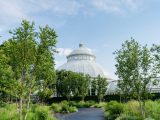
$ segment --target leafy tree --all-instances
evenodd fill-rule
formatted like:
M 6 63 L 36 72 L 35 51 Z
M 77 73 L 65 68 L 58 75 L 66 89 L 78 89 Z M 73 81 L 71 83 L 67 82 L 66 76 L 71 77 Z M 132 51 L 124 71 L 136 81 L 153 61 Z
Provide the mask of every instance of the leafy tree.
M 56 80 L 55 65 L 54 58 L 54 54 L 56 51 L 55 49 L 57 41 L 56 39 L 57 37 L 56 33 L 53 29 L 48 26 L 47 26 L 43 28 L 40 27 L 40 31 L 38 35 L 40 40 L 40 42 L 37 49 L 36 60 L 35 67 L 36 65 L 36 80 L 39 85 L 41 84 L 40 81 L 43 81 L 43 91 L 40 91 L 39 94 L 41 98 L 41 99 L 45 100 L 46 99 L 52 95 L 55 89 Z
M 25 119 L 27 119 L 27 114 L 29 109 L 30 99 L 31 93 L 32 95 L 34 91 L 39 88 L 39 81 L 43 79 L 43 93 L 45 93 L 44 97 L 51 95 L 53 92 L 53 86 L 55 83 L 54 59 L 54 57 L 56 40 L 56 36 L 57 38 L 55 31 L 48 26 L 47 26 L 43 28 L 40 27 L 40 31 L 38 32 L 35 31 L 34 22 L 30 23 L 29 21 L 23 20 L 20 27 L 17 28 L 9 32 L 13 36 L 8 41 L 4 42 L 1 46 L 1 49 L 6 52 L 4 52 L 4 59 L 8 59 L 6 64 L 2 63 L 4 64 L 6 69 L 11 69 L 10 74 L 11 76 L 12 74 L 12 79 L 15 80 L 16 82 L 15 88 L 14 94 L 19 100 L 19 118 L 20 120 Z M 26 113 L 24 113 L 24 117 L 23 118 L 22 112 L 25 108 L 26 109 Z M 25 101 L 27 102 L 26 104 L 26 108 L 23 107 L 23 102 L 25 105 Z M 11 91 L 14 90 L 14 89 L 9 90 Z M 9 67 L 6 66 L 8 65 Z M 48 93 L 49 90 L 49 95 Z
M 59 71 L 57 71 L 57 91 L 58 95 L 62 96 L 67 97 L 67 98 L 69 101 L 72 96 L 79 96 L 83 99 L 81 100 L 84 101 L 85 96 L 88 95 L 90 81 L 90 77 L 89 75 L 85 75 L 81 73 L 76 73 L 71 71 L 61 70 Z
M 77 74 L 71 71 L 60 70 L 62 71 L 57 71 L 57 91 L 58 95 L 66 97 L 68 100 L 69 101 L 74 92 L 75 89 L 73 88 L 76 87 L 73 83 L 74 79 L 74 74 Z
M 78 97 L 79 95 L 82 99 L 80 100 L 84 101 L 85 97 L 88 95 L 90 83 L 91 77 L 89 75 L 79 74 L 78 77 L 77 81 L 77 85 L 76 86 L 78 87 L 76 87 L 78 90 L 77 89 L 78 93 Z
M 107 88 L 108 82 L 107 84 L 107 79 L 102 77 L 99 75 L 98 75 L 97 79 L 96 77 L 97 84 L 96 88 L 97 94 L 99 101 L 100 103 L 105 95 Z
M 143 111 L 144 105 L 144 104 L 141 104 L 141 100 L 144 103 L 144 99 L 146 99 L 149 93 L 148 88 L 148 86 L 151 81 L 151 74 L 150 69 L 151 71 L 151 65 L 152 61 L 150 52 L 147 46 L 141 47 L 138 42 L 137 42 L 132 38 L 131 37 L 131 41 L 127 41 L 123 44 L 121 49 L 115 52 L 116 56 L 116 62 L 117 60 L 116 66 L 117 70 L 116 73 L 121 80 L 119 80 L 118 85 L 118 86 L 122 92 L 125 98 L 127 98 L 127 96 L 138 99 L 140 103 L 142 115 L 145 116 L 144 109 Z
M 154 44 L 151 49 L 151 50 L 153 57 L 153 72 L 152 70 L 154 78 L 159 77 L 160 75 L 160 45 L 156 45 Z
M 116 55 L 117 55 L 115 59 L 116 59 L 116 65 L 115 65 L 117 70 L 116 73 L 118 76 L 120 80 L 118 82 L 118 86 L 123 94 L 125 99 L 129 99 L 127 98 L 130 97 L 132 93 L 133 84 L 135 79 L 137 80 L 139 67 L 140 55 L 140 47 L 138 43 L 135 40 L 131 39 L 131 41 L 126 41 L 123 45 L 122 43 L 122 48 L 114 53 Z
M 0 46 L 0 57 L 1 55 L 0 60 L 0 101 L 9 101 L 6 99 L 10 98 L 10 95 L 14 96 L 12 95 L 14 95 L 13 90 L 15 89 L 14 85 L 15 87 L 16 81 L 12 78 L 13 76 L 13 72 L 11 68 L 12 67 L 8 65 L 9 58 L 4 54 L 3 46 Z

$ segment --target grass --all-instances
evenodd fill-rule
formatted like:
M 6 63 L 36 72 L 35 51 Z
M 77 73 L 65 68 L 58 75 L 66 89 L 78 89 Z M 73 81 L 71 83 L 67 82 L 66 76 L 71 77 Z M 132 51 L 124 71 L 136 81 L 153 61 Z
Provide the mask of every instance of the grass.
M 53 114 L 49 107 L 49 106 L 42 105 L 36 104 L 32 104 L 30 109 L 29 110 L 27 120 L 55 120 L 57 119 L 53 117 Z M 18 110 L 16 104 L 8 104 L 0 108 L 0 120 L 18 120 Z M 24 114 L 26 111 L 25 109 L 23 112 L 23 116 L 24 118 Z
M 62 103 L 56 103 L 58 104 L 54 103 L 52 104 L 51 107 L 52 110 L 57 113 L 68 113 L 77 112 L 78 111 L 77 107 L 70 105 L 69 102 L 65 101 L 60 102 Z
M 0 108 L 0 120 L 17 120 L 18 116 L 18 112 L 16 108 L 16 104 L 11 104 L 13 105 L 7 104 L 9 105 L 6 105 Z
M 132 100 L 126 103 L 119 103 L 115 101 L 108 102 L 105 106 L 104 109 L 104 114 L 107 120 L 144 120 L 141 114 L 139 102 L 134 100 Z M 160 120 L 160 102 L 158 101 L 153 101 L 149 100 L 145 102 L 144 111 L 145 109 L 146 116 L 145 120 Z

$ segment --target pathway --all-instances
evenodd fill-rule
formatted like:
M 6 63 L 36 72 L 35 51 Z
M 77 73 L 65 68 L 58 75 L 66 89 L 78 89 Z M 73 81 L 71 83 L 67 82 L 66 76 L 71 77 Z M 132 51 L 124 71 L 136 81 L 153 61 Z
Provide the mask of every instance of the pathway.
M 98 108 L 80 108 L 78 112 L 69 114 L 58 114 L 56 115 L 59 120 L 105 120 L 104 115 L 102 109 Z

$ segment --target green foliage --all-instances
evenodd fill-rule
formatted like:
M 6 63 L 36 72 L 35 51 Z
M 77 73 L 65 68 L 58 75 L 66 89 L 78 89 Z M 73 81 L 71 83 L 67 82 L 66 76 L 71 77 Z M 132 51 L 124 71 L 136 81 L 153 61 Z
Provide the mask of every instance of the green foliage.
M 133 116 L 122 114 L 121 116 L 115 119 L 116 120 L 143 120 L 135 116 Z
M 59 113 L 61 112 L 62 108 L 60 104 L 52 103 L 51 106 L 51 108 L 54 112 Z
M 78 112 L 78 109 L 74 106 L 70 106 L 68 109 L 68 110 L 70 113 L 77 112 Z
M 138 101 L 132 100 L 130 101 L 129 101 L 125 104 L 124 105 L 124 113 L 131 116 L 141 116 L 140 111 L 140 106 Z
M 77 112 L 78 111 L 77 107 L 70 105 L 69 102 L 65 101 L 62 101 L 62 102 L 58 104 L 52 103 L 51 108 L 54 112 L 59 113 L 68 113 Z
M 108 82 L 107 84 L 107 79 L 102 77 L 99 75 L 93 80 L 92 84 L 93 82 L 93 90 L 94 88 L 96 92 L 97 90 L 97 95 L 100 103 L 103 99 L 103 98 L 105 95 L 107 88 Z
M 48 26 L 44 27 L 45 28 L 40 27 L 40 32 L 38 34 L 39 39 L 40 43 L 38 44 L 36 58 L 37 58 L 36 61 L 36 79 L 41 86 L 43 90 L 39 94 L 40 98 L 44 100 L 48 98 L 53 94 L 55 87 L 56 80 L 55 65 L 54 58 L 54 54 L 56 51 L 55 49 L 57 41 L 56 39 L 57 37 L 56 33 L 53 29 Z M 43 80 L 43 83 L 40 83 L 40 80 Z
M 82 108 L 95 107 L 93 106 L 97 103 L 96 102 L 92 101 L 84 101 L 86 102 L 82 101 L 79 102 L 71 101 L 70 100 L 69 105 L 74 106 L 78 108 Z
M 151 69 L 151 64 L 152 62 L 150 50 L 145 46 L 141 47 L 141 45 L 132 38 L 131 39 L 130 41 L 126 41 L 123 45 L 122 43 L 122 48 L 114 53 L 116 56 L 115 58 L 117 63 L 116 64 L 116 73 L 118 76 L 120 80 L 119 79 L 118 85 L 120 93 L 123 94 L 126 99 L 130 97 L 133 98 L 140 99 L 138 100 L 143 100 L 148 98 L 148 94 L 149 92 L 147 88 L 148 84 L 150 83 L 152 74 Z
M 31 104 L 31 108 L 28 114 L 28 116 L 27 120 L 55 120 L 55 119 L 51 113 L 51 112 L 48 106 L 42 106 L 37 104 L 33 104 L 32 106 Z M 18 118 L 18 113 L 16 108 L 16 104 L 7 104 L 5 107 L 1 108 L 0 109 L 0 120 L 17 120 Z
M 146 113 L 148 117 L 149 119 L 149 117 L 154 119 L 157 120 L 160 118 L 160 108 L 159 110 L 160 106 L 160 102 L 156 101 L 154 101 L 148 100 L 147 102 L 146 100 L 145 107 Z
M 112 101 L 108 103 L 104 106 L 104 114 L 107 119 L 112 120 L 145 120 L 143 119 L 148 120 L 159 120 L 160 116 L 160 112 L 159 107 L 160 109 L 160 103 L 157 101 L 152 101 L 150 100 L 145 102 L 145 106 L 146 116 L 144 119 L 142 113 L 141 115 L 141 110 L 139 102 L 134 100 L 132 100 L 126 103 L 120 103 L 113 101 Z
M 9 104 L 1 108 L 0 109 L 0 120 L 17 120 L 18 116 L 17 110 L 16 109 L 16 105 L 14 104 Z
M 93 105 L 93 107 L 98 108 L 103 108 L 108 104 L 104 102 L 99 102 L 101 103 L 97 103 Z
M 85 96 L 88 95 L 89 88 L 90 78 L 88 75 L 80 74 L 82 73 L 77 73 L 70 71 L 60 70 L 62 71 L 58 71 L 56 72 L 57 78 L 57 91 L 58 95 L 62 96 L 67 97 L 68 100 L 70 100 L 70 98 L 74 96 L 78 96 L 82 97 L 82 100 L 84 100 Z
M 124 110 L 123 109 L 123 104 L 119 103 L 115 101 L 112 101 L 108 103 L 107 104 L 104 108 L 105 112 L 105 117 L 109 119 L 109 120 L 113 120 L 120 116 L 121 112 L 122 114 Z
M 41 110 L 36 112 L 36 117 L 37 115 L 38 120 L 47 120 L 48 118 L 48 111 L 44 110 Z
M 26 115 L 25 120 L 29 108 L 30 102 L 30 96 L 33 92 L 39 88 L 40 84 L 39 80 L 43 80 L 43 95 L 41 95 L 41 99 L 47 98 L 49 96 L 53 94 L 54 90 L 55 78 L 56 78 L 54 68 L 55 63 L 54 62 L 54 56 L 57 39 L 56 41 L 57 36 L 54 30 L 48 26 L 44 27 L 45 28 L 40 27 L 40 31 L 39 32 L 35 31 L 35 24 L 30 22 L 26 20 L 23 20 L 20 27 L 18 27 L 10 32 L 11 36 L 9 40 L 4 42 L 0 47 L 0 57 L 1 55 L 0 62 L 0 98 L 7 97 L 13 98 L 13 96 L 19 99 L 19 110 L 20 118 L 18 119 L 22 120 Z M 22 105 L 22 102 L 24 98 L 26 102 L 27 105 Z

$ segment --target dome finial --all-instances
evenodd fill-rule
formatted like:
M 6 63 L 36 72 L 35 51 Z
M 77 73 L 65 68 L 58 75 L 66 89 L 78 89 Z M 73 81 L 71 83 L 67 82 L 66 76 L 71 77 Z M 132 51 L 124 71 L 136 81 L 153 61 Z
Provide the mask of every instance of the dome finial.
M 79 48 L 83 47 L 85 45 L 83 43 L 79 43 Z

